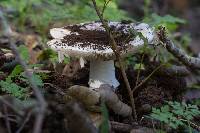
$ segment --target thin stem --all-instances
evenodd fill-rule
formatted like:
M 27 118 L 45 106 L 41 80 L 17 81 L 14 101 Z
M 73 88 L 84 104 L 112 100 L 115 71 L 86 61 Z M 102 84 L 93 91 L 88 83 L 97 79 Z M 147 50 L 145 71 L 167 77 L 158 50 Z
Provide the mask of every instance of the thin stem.
M 142 57 L 139 68 L 137 75 L 136 82 L 136 87 L 138 85 L 139 81 L 140 74 L 141 70 L 141 68 L 144 58 L 145 53 L 143 53 Z
M 188 120 L 182 119 L 178 119 L 184 122 L 189 123 L 190 126 L 191 124 L 191 126 L 199 131 L 200 131 L 200 126 L 199 126 L 196 124 Z
M 149 79 L 150 79 L 150 77 L 164 65 L 166 64 L 162 64 L 160 65 L 149 74 L 145 79 L 141 81 L 139 85 L 136 85 L 132 91 L 133 94 L 135 91 L 136 90 L 140 87 Z
M 98 8 L 95 0 L 92 0 L 94 7 L 99 18 L 103 25 L 103 26 L 105 29 L 110 39 L 110 45 L 114 53 L 119 64 L 122 75 L 127 89 L 131 102 L 131 103 L 133 114 L 134 119 L 137 121 L 137 115 L 135 107 L 135 103 L 134 98 L 132 94 L 131 88 L 126 74 L 122 61 L 121 57 L 120 56 L 118 48 L 117 50 L 117 45 L 115 40 L 111 32 L 107 22 L 105 21 L 104 21 L 103 17 L 100 12 Z
M 25 125 L 29 120 L 31 116 L 32 112 L 33 111 L 30 111 L 23 122 L 20 127 L 16 132 L 17 133 L 21 133 Z
M 104 4 L 101 15 L 103 17 L 104 16 L 104 12 L 105 12 L 107 6 L 111 0 L 105 1 L 107 0 L 104 0 Z

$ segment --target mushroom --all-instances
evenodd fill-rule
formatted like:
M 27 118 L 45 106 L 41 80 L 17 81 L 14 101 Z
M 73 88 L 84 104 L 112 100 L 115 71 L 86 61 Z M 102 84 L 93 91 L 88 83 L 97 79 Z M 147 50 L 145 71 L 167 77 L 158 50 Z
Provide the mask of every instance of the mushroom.
M 103 84 L 108 84 L 116 89 L 120 85 L 115 75 L 115 69 L 114 65 L 115 55 L 109 44 L 109 37 L 106 32 L 101 23 L 102 22 L 91 22 L 89 23 L 85 23 L 70 25 L 60 28 L 54 28 L 50 30 L 50 34 L 54 38 L 46 44 L 50 47 L 50 48 L 58 52 L 59 62 L 63 60 L 64 56 L 79 57 L 81 66 L 83 66 L 85 61 L 90 61 L 89 87 L 94 88 L 99 88 Z M 153 29 L 148 26 L 150 25 L 143 23 L 132 23 L 112 22 L 108 22 L 111 31 L 112 31 L 114 36 L 117 43 L 117 47 L 120 51 L 121 56 L 123 57 L 130 53 L 134 52 L 140 47 L 144 45 L 144 41 L 137 35 L 130 34 L 130 31 L 133 30 L 137 32 L 141 32 L 144 37 L 147 38 L 149 44 L 153 43 L 154 34 Z

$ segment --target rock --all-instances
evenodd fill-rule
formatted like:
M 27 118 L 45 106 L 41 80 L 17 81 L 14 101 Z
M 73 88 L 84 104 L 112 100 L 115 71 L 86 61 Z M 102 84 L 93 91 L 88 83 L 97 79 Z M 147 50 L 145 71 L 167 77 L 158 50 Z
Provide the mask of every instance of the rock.
M 144 104 L 139 108 L 139 112 L 142 112 L 147 113 L 151 111 L 151 105 L 149 104 Z

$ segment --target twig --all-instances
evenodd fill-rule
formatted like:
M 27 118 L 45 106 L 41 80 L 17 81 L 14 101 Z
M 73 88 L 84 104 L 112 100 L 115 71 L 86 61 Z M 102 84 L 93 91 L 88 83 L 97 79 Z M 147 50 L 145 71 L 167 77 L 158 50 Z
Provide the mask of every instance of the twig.
M 63 91 L 64 90 L 59 87 L 50 83 L 44 83 L 44 85 L 48 85 L 53 88 L 54 88 L 53 92 L 55 92 L 63 96 L 67 94 Z
M 110 123 L 113 130 L 120 132 L 129 132 L 133 129 L 133 125 L 126 124 L 113 121 L 110 122 Z
M 106 31 L 110 39 L 110 45 L 114 53 L 119 64 L 122 75 L 127 89 L 131 102 L 132 110 L 134 119 L 137 121 L 137 115 L 135 107 L 135 103 L 134 98 L 132 94 L 131 88 L 126 74 L 122 61 L 122 60 L 120 56 L 118 48 L 117 50 L 117 45 L 115 40 L 111 32 L 107 22 L 103 19 L 103 17 L 100 12 L 98 8 L 95 0 L 92 0 L 94 7 L 99 18 L 102 23 L 102 24 Z
M 25 119 L 18 130 L 17 129 L 16 133 L 20 133 L 23 129 L 25 125 L 29 120 L 31 116 L 32 112 L 33 111 L 30 111 Z
M 9 118 L 9 116 L 8 116 L 2 115 L 4 116 L 0 116 L 0 118 L 4 118 L 4 120 L 7 116 L 8 121 L 18 124 L 18 121 L 17 120 L 13 118 Z
M 198 129 L 196 130 L 200 131 L 200 126 L 199 126 L 192 122 L 184 119 L 179 119 L 179 120 L 189 123 L 192 127 Z
M 18 115 L 21 117 L 23 117 L 23 115 L 24 115 L 22 111 L 19 111 L 19 110 L 14 107 L 16 106 L 14 106 L 7 101 L 6 101 L 4 97 L 0 96 L 0 102 L 1 102 L 7 106 L 8 107 L 12 109 L 12 111 L 13 111 Z
M 102 15 L 103 18 L 103 16 L 107 6 L 111 0 L 105 1 L 107 0 L 104 0 L 104 4 L 101 15 Z
M 8 133 L 12 133 L 11 128 L 11 127 L 8 117 L 7 107 L 3 104 L 3 107 L 5 115 L 5 121 Z
M 36 97 L 38 102 L 38 112 L 35 123 L 34 128 L 34 129 L 33 133 L 39 133 L 41 132 L 42 122 L 43 124 L 44 115 L 46 108 L 47 105 L 45 100 L 44 99 L 44 98 L 39 89 L 34 82 L 32 78 L 32 74 L 31 73 L 27 71 L 28 67 L 25 63 L 20 56 L 20 55 L 15 44 L 14 43 L 14 42 L 10 36 L 10 46 L 13 51 L 13 52 L 16 56 L 16 58 L 19 62 L 20 64 L 23 68 L 25 72 L 26 78 L 28 79 Z
M 159 66 L 150 73 L 145 79 L 141 81 L 139 85 L 136 85 L 132 91 L 132 92 L 136 92 L 134 91 L 136 90 L 144 84 L 155 72 L 161 68 L 164 64 L 162 64 Z
M 139 69 L 137 74 L 136 85 L 134 86 L 137 86 L 139 82 L 140 72 L 141 74 L 141 67 L 144 59 L 147 43 L 148 45 L 148 40 L 139 32 L 140 33 L 136 33 L 140 36 L 140 39 L 141 37 L 144 42 L 144 46 L 143 53 L 140 64 Z
M 46 110 L 47 104 L 43 96 L 40 91 L 40 90 L 34 82 L 32 78 L 32 74 L 28 71 L 28 67 L 26 63 L 22 60 L 12 37 L 12 33 L 11 29 L 1 11 L 0 12 L 0 19 L 3 25 L 4 31 L 4 35 L 8 37 L 10 45 L 11 48 L 16 57 L 20 64 L 23 68 L 25 72 L 25 76 L 26 76 L 30 83 L 30 85 L 33 90 L 35 95 L 38 102 L 38 113 L 36 117 L 35 123 L 33 131 L 33 133 L 40 133 L 41 131 L 43 121 L 44 117 L 44 114 Z
M 139 82 L 140 72 L 141 72 L 141 68 L 144 58 L 145 53 L 143 53 L 142 56 L 141 62 L 140 63 L 138 72 L 137 72 L 136 85 L 137 86 Z
M 192 56 L 186 55 L 188 54 L 184 51 L 176 47 L 176 45 L 166 36 L 166 32 L 164 27 L 160 27 L 158 32 L 157 32 L 159 40 L 162 42 L 160 43 L 163 43 L 167 50 L 175 56 L 180 61 L 185 65 L 192 69 L 200 69 L 200 58 L 190 57 Z
M 185 77 L 191 74 L 189 70 L 184 66 L 170 65 L 170 67 L 166 66 L 161 67 L 156 73 L 157 75 L 162 76 L 168 76 L 172 77 L 176 76 L 181 77 Z M 153 70 L 161 63 L 155 62 L 148 62 L 152 64 L 152 65 L 147 67 L 147 70 Z

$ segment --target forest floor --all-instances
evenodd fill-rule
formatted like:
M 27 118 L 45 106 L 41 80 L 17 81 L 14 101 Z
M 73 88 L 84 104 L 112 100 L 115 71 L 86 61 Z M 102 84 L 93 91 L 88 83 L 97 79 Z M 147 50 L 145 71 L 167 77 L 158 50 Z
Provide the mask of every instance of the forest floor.
M 171 58 L 171 55 L 164 49 L 159 48 L 152 52 L 154 56 L 152 54 L 137 52 L 124 60 L 130 63 L 125 63 L 127 77 L 132 88 L 145 80 L 150 74 L 151 76 L 143 83 L 133 93 L 137 115 L 137 121 L 135 121 L 129 116 L 124 117 L 115 113 L 111 108 L 104 108 L 100 111 L 91 111 L 78 99 L 70 101 L 67 94 L 70 87 L 76 85 L 88 87 L 89 73 L 89 63 L 88 61 L 82 69 L 78 59 L 68 59 L 63 63 L 58 63 L 57 59 L 57 55 L 47 48 L 46 41 L 51 39 L 49 31 L 45 31 L 45 40 L 38 31 L 35 31 L 35 27 L 28 22 L 25 25 L 25 31 L 19 31 L 13 21 L 10 25 L 13 30 L 15 43 L 22 57 L 28 65 L 28 71 L 36 75 L 34 80 L 41 90 L 48 105 L 45 115 L 44 122 L 42 128 L 42 133 L 67 133 L 71 131 L 85 133 L 96 132 L 92 130 L 94 125 L 101 125 L 101 132 L 103 133 L 103 129 L 108 125 L 107 130 L 112 133 L 130 132 L 133 133 L 168 133 L 183 132 L 187 133 L 200 132 L 200 118 L 193 113 L 199 109 L 200 90 L 199 73 L 195 73 L 188 69 L 175 58 Z M 0 39 L 0 84 L 1 88 L 0 95 L 0 123 L 0 133 L 10 133 L 14 132 L 19 133 L 29 133 L 33 132 L 34 126 L 38 112 L 38 102 L 35 94 L 32 88 L 24 74 L 24 70 L 19 66 L 20 64 L 9 46 L 10 42 L 9 37 L 1 36 Z M 193 6 L 196 8 L 186 7 L 184 11 L 180 10 L 180 12 L 183 12 L 180 16 L 190 21 L 187 25 L 179 27 L 175 33 L 171 34 L 179 43 L 185 33 L 191 33 L 189 45 L 183 48 L 193 56 L 199 57 L 200 48 L 199 31 L 199 7 Z M 183 126 L 179 123 L 185 116 L 179 114 L 172 117 L 175 113 L 168 109 L 163 109 L 164 105 L 168 105 L 168 101 L 175 101 L 179 103 L 187 103 L 177 109 L 187 112 L 187 107 L 191 104 L 198 108 L 192 112 L 191 119 L 186 120 Z M 115 92 L 121 102 L 130 106 L 131 104 L 123 77 L 116 62 L 116 77 L 120 84 Z M 162 62 L 158 56 L 163 56 L 163 52 L 165 61 L 165 54 L 171 66 L 163 67 L 152 74 L 152 72 L 160 66 Z M 166 116 L 161 113 L 160 119 L 153 119 L 151 116 L 153 109 L 157 109 L 161 112 L 163 111 Z M 141 59 L 145 69 L 136 69 L 134 65 L 141 64 Z M 131 8 L 125 4 L 120 6 L 130 12 Z M 59 23 L 52 25 L 48 24 L 48 30 L 56 25 L 63 25 Z M 74 109 L 78 102 L 78 110 L 80 107 L 81 113 Z M 174 65 L 182 68 L 180 69 L 172 69 Z M 101 102 L 94 105 L 102 108 Z M 106 119 L 108 123 L 102 126 L 101 124 Z M 92 120 L 92 124 L 87 121 L 88 118 Z M 87 125 L 85 127 L 77 124 Z M 189 132 L 191 126 L 193 130 Z M 164 14 L 168 14 L 164 10 Z

